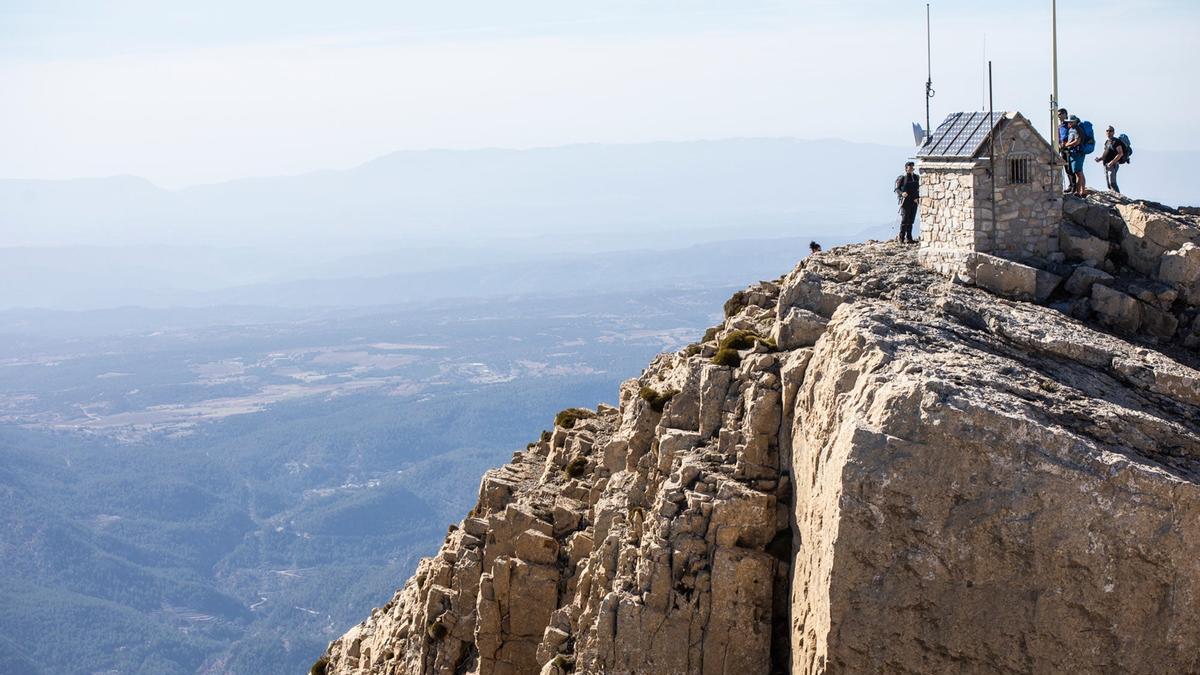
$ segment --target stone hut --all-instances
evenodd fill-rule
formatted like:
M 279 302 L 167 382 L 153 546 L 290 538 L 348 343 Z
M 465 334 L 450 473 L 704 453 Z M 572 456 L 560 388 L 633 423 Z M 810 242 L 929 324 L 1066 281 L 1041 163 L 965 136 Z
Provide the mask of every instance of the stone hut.
M 1062 212 L 1062 201 L 1059 160 L 1050 145 L 1020 112 L 962 112 L 949 115 L 916 153 L 921 180 L 920 220 L 921 226 L 919 258 L 923 264 L 944 274 L 955 275 L 965 272 L 973 254 L 982 253 L 1014 261 L 1031 262 L 1060 259 L 1058 239 Z M 994 146 L 994 162 L 990 156 Z

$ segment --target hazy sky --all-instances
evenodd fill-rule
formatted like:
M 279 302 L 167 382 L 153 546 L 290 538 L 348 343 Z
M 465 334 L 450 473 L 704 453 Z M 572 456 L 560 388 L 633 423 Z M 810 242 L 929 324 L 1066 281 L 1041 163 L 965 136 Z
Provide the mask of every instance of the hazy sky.
M 924 120 L 924 2 L 889 0 L 800 2 L 683 0 L 580 2 L 567 0 L 373 1 L 356 2 L 208 0 L 202 3 L 123 0 L 72 3 L 65 0 L 3 0 L 0 5 L 0 178 L 62 178 L 132 174 L 171 187 L 236 178 L 347 167 L 401 149 L 545 146 L 581 142 L 625 142 L 755 136 L 834 137 L 895 145 L 911 144 L 910 122 Z M 1195 84 L 1200 68 L 1200 2 L 1059 1 L 1060 100 L 1099 127 L 1112 122 L 1148 149 L 1195 150 L 1200 95 Z M 984 52 L 994 63 L 996 109 L 1021 109 L 1047 132 L 1049 91 L 1049 1 L 933 1 L 934 117 L 984 106 Z

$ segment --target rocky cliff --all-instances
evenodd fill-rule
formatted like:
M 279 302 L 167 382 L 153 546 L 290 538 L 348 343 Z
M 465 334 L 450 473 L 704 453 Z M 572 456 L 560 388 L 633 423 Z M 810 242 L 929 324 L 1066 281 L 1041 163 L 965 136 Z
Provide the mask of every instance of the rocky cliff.
M 481 480 L 478 504 L 387 604 L 332 644 L 313 670 L 331 673 L 531 673 L 1112 672 L 1200 672 L 1200 380 L 1195 349 L 1117 336 L 1047 306 L 1007 299 L 940 277 L 917 264 L 914 250 L 890 242 L 829 250 L 808 258 L 783 278 L 749 287 L 725 304 L 725 321 L 680 353 L 661 355 L 620 390 L 619 406 L 561 412 L 552 430 Z

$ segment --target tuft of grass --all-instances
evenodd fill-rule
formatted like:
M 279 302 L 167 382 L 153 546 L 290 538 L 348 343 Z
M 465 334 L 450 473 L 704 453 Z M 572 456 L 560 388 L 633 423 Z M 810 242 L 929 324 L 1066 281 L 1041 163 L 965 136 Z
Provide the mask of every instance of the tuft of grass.
M 723 366 L 736 367 L 740 365 L 741 357 L 739 353 L 736 349 L 728 348 L 723 348 L 718 350 L 711 360 L 714 364 Z
M 327 656 L 321 656 L 310 668 L 309 675 L 326 675 L 329 663 L 329 660 Z
M 726 301 L 723 307 L 725 317 L 729 318 L 735 315 L 748 305 L 746 292 L 742 291 L 737 291 L 730 299 Z
M 427 634 L 432 640 L 439 641 L 447 635 L 448 630 L 440 620 L 435 620 L 430 623 L 427 629 Z
M 587 459 L 581 456 L 577 456 L 570 460 L 564 469 L 564 474 L 570 478 L 577 478 L 582 475 L 587 466 Z
M 740 350 L 753 348 L 756 343 L 760 343 L 773 351 L 777 349 L 776 343 L 771 339 L 753 331 L 743 330 L 733 330 L 718 342 L 718 349 L 731 349 Z
M 718 327 L 709 327 L 705 332 L 702 339 L 702 342 L 708 342 L 714 340 L 718 332 Z
M 639 392 L 639 396 L 648 403 L 652 410 L 659 413 L 663 412 L 665 406 L 675 395 L 679 393 L 678 390 L 670 389 L 661 392 L 648 386 L 643 386 Z
M 699 354 L 702 348 L 701 344 L 697 343 L 693 343 L 686 346 L 682 351 L 682 352 L 685 357 L 690 357 Z
M 582 408 L 569 408 L 558 413 L 555 418 L 555 425 L 568 429 L 573 428 L 576 422 L 580 420 L 593 418 L 597 415 L 593 411 Z

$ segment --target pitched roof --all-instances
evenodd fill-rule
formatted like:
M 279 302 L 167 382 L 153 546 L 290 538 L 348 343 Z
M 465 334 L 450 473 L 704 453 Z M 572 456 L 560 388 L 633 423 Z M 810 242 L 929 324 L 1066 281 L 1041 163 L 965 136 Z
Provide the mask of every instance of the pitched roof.
M 915 155 L 920 158 L 932 157 L 945 158 L 972 158 L 978 153 L 989 134 L 1006 116 L 1006 112 L 960 112 L 949 115 L 936 129 L 925 144 L 924 143 Z

